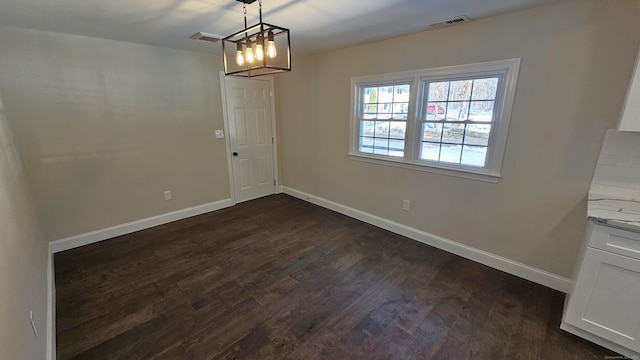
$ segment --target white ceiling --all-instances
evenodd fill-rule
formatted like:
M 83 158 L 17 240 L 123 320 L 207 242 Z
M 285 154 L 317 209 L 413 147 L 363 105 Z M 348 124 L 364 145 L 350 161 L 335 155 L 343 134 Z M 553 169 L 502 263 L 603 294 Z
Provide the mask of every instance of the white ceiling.
M 220 43 L 213 44 L 189 39 L 191 35 L 199 31 L 223 35 L 231 34 L 243 28 L 242 3 L 232 0 L 0 0 L 0 24 L 6 25 L 110 39 L 204 52 L 220 52 Z M 564 0 L 263 0 L 263 18 L 265 22 L 291 29 L 292 50 L 296 54 L 308 54 L 423 30 L 430 24 L 448 18 L 461 15 L 474 19 Z M 258 21 L 258 1 L 248 6 L 249 26 Z

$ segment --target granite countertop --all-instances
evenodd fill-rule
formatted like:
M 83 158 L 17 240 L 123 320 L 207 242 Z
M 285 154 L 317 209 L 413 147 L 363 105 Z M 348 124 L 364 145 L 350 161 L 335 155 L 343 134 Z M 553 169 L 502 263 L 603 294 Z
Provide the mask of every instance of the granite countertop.
M 622 228 L 633 231 L 640 232 L 640 201 L 629 199 L 616 198 L 608 195 L 596 194 L 590 193 L 588 199 L 588 207 L 587 216 L 599 223 Z

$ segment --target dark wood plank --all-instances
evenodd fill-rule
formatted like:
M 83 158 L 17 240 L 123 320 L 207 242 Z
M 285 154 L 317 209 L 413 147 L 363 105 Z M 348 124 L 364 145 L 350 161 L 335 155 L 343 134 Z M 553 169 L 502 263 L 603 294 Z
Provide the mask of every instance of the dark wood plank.
M 57 359 L 70 359 L 457 359 L 570 359 L 602 358 L 616 354 L 559 330 L 563 294 L 285 195 L 276 195 L 67 251 L 55 255 Z

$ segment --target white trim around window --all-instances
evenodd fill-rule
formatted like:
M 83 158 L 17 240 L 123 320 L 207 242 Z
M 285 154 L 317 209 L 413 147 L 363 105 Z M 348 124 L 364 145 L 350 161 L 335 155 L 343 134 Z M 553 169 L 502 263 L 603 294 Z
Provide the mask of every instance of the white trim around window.
M 501 176 L 502 164 L 520 64 L 520 59 L 510 59 L 489 62 L 352 78 L 351 83 L 351 127 L 349 159 L 443 174 L 496 183 Z

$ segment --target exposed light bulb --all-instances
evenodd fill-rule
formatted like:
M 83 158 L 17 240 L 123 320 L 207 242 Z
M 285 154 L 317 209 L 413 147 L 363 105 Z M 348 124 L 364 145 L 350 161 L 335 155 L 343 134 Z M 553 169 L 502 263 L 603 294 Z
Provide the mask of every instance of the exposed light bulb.
M 244 57 L 242 51 L 237 51 L 236 62 L 237 64 L 241 66 L 244 65 Z
M 255 56 L 258 61 L 262 61 L 264 58 L 264 54 L 263 45 L 259 44 L 257 44 L 256 47 Z
M 245 53 L 245 59 L 249 64 L 253 63 L 255 58 L 254 53 L 252 46 L 252 42 L 249 40 L 247 40 L 247 43 Z
M 277 53 L 274 41 L 269 41 L 267 47 L 267 56 L 270 58 L 275 58 L 277 54 Z
M 268 40 L 266 53 L 269 58 L 275 58 L 277 54 L 274 38 L 274 35 L 272 31 L 268 31 Z
M 244 57 L 242 49 L 242 44 L 238 42 L 237 45 L 237 50 L 236 61 L 237 65 L 241 66 L 244 65 Z
M 255 56 L 258 61 L 263 61 L 264 57 L 264 38 L 262 34 L 258 34 L 257 37 L 255 53 Z

